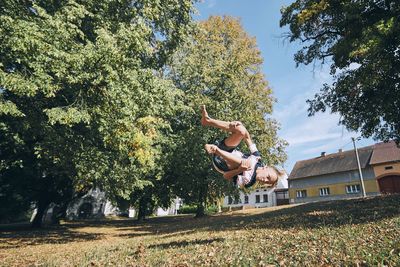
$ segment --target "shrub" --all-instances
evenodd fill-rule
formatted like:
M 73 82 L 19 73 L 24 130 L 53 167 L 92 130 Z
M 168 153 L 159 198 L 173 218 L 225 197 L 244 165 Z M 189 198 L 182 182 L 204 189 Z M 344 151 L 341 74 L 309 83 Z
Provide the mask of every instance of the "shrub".
M 213 214 L 218 212 L 218 206 L 216 205 L 212 205 L 208 207 L 207 208 L 206 213 L 209 214 Z
M 178 214 L 195 214 L 197 209 L 197 206 L 195 205 L 182 205 L 178 211 Z

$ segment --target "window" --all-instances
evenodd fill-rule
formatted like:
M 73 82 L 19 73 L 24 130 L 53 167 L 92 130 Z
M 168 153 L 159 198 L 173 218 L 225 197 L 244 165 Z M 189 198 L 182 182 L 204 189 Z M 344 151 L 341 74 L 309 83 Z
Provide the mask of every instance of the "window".
M 296 192 L 296 198 L 303 198 L 307 197 L 307 191 L 305 190 L 299 190 L 297 191 Z
M 233 200 L 232 197 L 229 196 L 228 199 L 228 204 L 232 204 Z
M 260 195 L 256 195 L 256 203 L 260 203 Z
M 389 170 L 393 169 L 393 166 L 387 166 L 386 165 L 385 170 Z
M 249 203 L 249 198 L 246 194 L 244 197 L 244 203 L 247 204 Z
M 268 194 L 264 194 L 263 197 L 263 202 L 268 202 Z
M 348 194 L 359 193 L 361 189 L 360 188 L 360 184 L 356 184 L 354 185 L 347 185 L 346 188 L 346 193 Z
M 236 198 L 235 197 L 233 204 L 237 204 L 242 203 L 240 197 Z
M 284 191 L 286 192 L 276 192 L 276 198 L 279 199 L 288 199 L 289 197 L 288 191 Z
M 325 187 L 327 188 L 320 188 L 319 191 L 320 196 L 326 196 L 330 194 L 330 192 L 329 187 Z

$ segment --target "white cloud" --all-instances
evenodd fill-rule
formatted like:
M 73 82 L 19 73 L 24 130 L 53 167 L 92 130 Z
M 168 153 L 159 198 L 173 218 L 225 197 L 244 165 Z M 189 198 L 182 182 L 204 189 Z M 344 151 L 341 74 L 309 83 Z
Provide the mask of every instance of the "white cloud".
M 273 117 L 277 119 L 279 122 L 284 123 L 289 119 L 295 115 L 302 114 L 306 114 L 308 106 L 306 102 L 307 96 L 305 95 L 297 95 L 290 103 L 283 106 L 278 109 L 274 110 Z
M 207 6 L 207 8 L 212 8 L 216 5 L 216 1 L 218 0 L 208 0 L 207 2 L 206 0 Z
M 331 77 L 329 73 L 329 69 L 326 68 L 319 71 L 314 71 L 312 74 L 312 78 L 303 80 L 301 83 L 296 84 L 296 88 L 293 88 L 294 85 L 292 81 L 286 77 L 282 80 L 280 85 L 277 86 L 281 92 L 286 92 L 286 95 L 278 99 L 278 103 L 275 108 L 273 115 L 277 120 L 283 124 L 286 124 L 287 120 L 289 120 L 296 116 L 303 119 L 306 119 L 308 114 L 307 110 L 309 106 L 306 102 L 307 99 L 312 99 L 314 95 L 321 87 L 325 83 L 331 83 Z M 293 92 L 298 92 L 299 90 L 303 93 L 293 95 L 289 93 Z
M 314 135 L 316 134 L 310 135 L 306 133 L 305 135 L 301 134 L 295 137 L 286 137 L 286 139 L 289 143 L 289 144 L 293 146 L 296 145 L 303 145 L 307 143 L 321 141 L 339 138 L 340 136 L 340 134 L 336 133 L 329 133 L 322 135 Z
M 280 135 L 289 142 L 289 147 L 305 145 L 305 144 L 312 143 L 340 138 L 342 134 L 340 129 L 342 127 L 338 127 L 339 115 L 327 113 L 318 113 L 311 117 L 308 117 L 308 109 L 309 105 L 306 102 L 307 99 L 312 99 L 314 94 L 318 91 L 322 84 L 331 82 L 331 77 L 328 69 L 321 69 L 319 70 L 314 70 L 312 78 L 304 80 L 293 88 L 293 82 L 289 80 L 283 80 L 283 83 L 279 87 L 281 91 L 288 92 L 286 96 L 281 98 L 277 105 L 273 115 L 281 124 L 282 128 Z M 290 95 L 290 92 L 299 92 L 299 88 L 302 94 Z M 280 102 L 285 103 L 280 106 Z
M 288 161 L 284 164 L 290 169 L 296 161 L 319 156 L 321 152 L 332 153 L 337 152 L 339 148 L 348 149 L 352 149 L 351 137 L 357 136 L 357 133 L 349 132 L 341 125 L 339 125 L 340 118 L 340 114 L 333 114 L 328 111 L 324 113 L 316 113 L 314 116 L 308 117 L 308 109 L 309 105 L 306 102 L 307 99 L 313 99 L 314 94 L 317 93 L 324 83 L 330 84 L 333 81 L 328 68 L 323 68 L 319 69 L 315 69 L 311 76 L 309 71 L 295 70 L 300 72 L 300 78 L 298 73 L 293 73 L 287 76 L 282 76 L 276 82 L 273 88 L 277 89 L 280 96 L 276 105 L 272 116 L 281 124 L 280 137 L 288 141 L 289 145 L 287 149 L 288 157 Z
M 355 136 L 357 134 L 353 133 L 346 132 L 344 135 L 339 138 L 334 139 L 329 142 L 325 143 L 322 145 L 303 150 L 301 154 L 314 154 L 318 157 L 318 153 L 322 152 L 333 153 L 337 152 L 340 149 L 349 149 L 352 147 L 348 147 L 351 145 L 351 137 Z
M 341 127 L 338 128 L 339 116 L 335 114 L 325 113 L 319 113 L 312 117 L 308 117 L 292 125 L 288 128 L 284 129 L 283 138 L 288 141 L 291 146 L 299 145 L 303 145 L 312 142 L 327 140 L 336 139 L 341 137 Z

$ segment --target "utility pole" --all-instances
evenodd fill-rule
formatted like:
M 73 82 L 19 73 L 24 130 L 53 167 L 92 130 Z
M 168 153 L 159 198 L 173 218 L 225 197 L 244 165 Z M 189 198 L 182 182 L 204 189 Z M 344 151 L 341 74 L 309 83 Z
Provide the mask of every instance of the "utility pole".
M 358 166 L 359 173 L 361 184 L 362 189 L 363 197 L 366 197 L 365 187 L 364 184 L 362 172 L 359 158 L 358 152 L 355 141 L 357 140 L 353 137 L 350 139 L 352 139 L 355 152 Z

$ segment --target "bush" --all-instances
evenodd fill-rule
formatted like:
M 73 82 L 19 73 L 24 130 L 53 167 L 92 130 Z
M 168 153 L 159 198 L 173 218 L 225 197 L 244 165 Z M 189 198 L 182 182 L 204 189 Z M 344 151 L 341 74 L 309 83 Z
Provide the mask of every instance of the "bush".
M 216 205 L 212 205 L 208 207 L 207 208 L 206 213 L 209 214 L 213 214 L 218 212 L 218 206 Z
M 184 205 L 178 210 L 178 214 L 195 214 L 197 210 L 197 206 L 195 205 Z M 214 205 L 208 206 L 205 212 L 207 214 L 213 214 L 218 212 L 218 206 Z
M 195 214 L 197 209 L 197 206 L 195 205 L 182 205 L 178 211 L 178 214 Z

